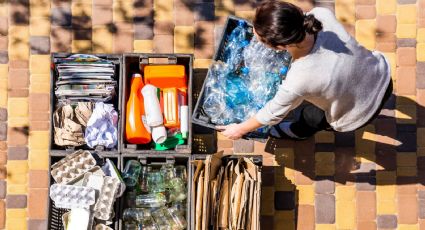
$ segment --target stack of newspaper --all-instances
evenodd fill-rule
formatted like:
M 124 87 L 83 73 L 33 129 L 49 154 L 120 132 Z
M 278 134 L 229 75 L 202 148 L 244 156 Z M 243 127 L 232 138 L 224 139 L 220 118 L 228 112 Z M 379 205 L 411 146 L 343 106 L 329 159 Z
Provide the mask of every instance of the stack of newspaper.
M 66 58 L 55 58 L 54 62 L 58 74 L 56 83 L 55 94 L 59 101 L 80 101 L 103 102 L 110 101 L 116 94 L 115 90 L 117 83 L 115 73 L 115 66 L 113 62 L 108 60 L 102 59 L 93 55 L 81 54 L 76 54 Z

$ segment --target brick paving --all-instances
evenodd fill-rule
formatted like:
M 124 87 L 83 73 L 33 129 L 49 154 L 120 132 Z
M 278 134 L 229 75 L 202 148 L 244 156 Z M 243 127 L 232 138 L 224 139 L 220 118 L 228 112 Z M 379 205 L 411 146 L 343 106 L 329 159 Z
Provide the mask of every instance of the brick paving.
M 267 144 L 253 141 L 230 141 L 218 134 L 217 141 L 218 149 L 228 152 L 262 154 L 264 158 L 262 207 L 261 216 L 263 229 L 425 229 L 425 0 L 325 0 L 315 1 L 317 5 L 330 8 L 353 36 L 366 47 L 384 52 L 391 62 L 394 86 L 394 95 L 386 106 L 378 120 L 363 129 L 348 133 L 321 132 L 313 138 L 302 142 L 282 141 L 271 141 Z M 195 77 L 204 76 L 220 38 L 221 31 L 227 15 L 231 14 L 249 19 L 254 16 L 255 0 L 85 0 L 8 0 L 0 2 L 0 229 L 46 229 L 48 173 L 50 66 L 49 53 L 55 52 L 119 53 L 130 52 L 194 53 Z M 291 0 L 307 10 L 312 6 L 309 0 Z M 194 138 L 209 137 L 209 134 L 200 134 Z M 204 143 L 209 148 L 215 143 Z

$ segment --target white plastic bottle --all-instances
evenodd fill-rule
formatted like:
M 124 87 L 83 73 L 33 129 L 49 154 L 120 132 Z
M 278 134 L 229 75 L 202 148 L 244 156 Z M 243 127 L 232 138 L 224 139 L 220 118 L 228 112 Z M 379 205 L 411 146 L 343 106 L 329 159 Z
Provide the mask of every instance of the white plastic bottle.
M 152 138 L 154 142 L 160 144 L 164 142 L 167 138 L 165 127 L 163 125 L 163 114 L 162 116 L 160 105 L 157 94 L 157 89 L 154 85 L 146 84 L 141 90 L 144 100 L 144 106 L 146 115 L 147 125 L 152 128 Z
M 189 123 L 189 109 L 187 105 L 184 105 L 180 107 L 181 113 L 180 117 L 181 121 L 180 120 L 181 127 L 180 125 L 181 129 L 182 137 L 187 140 L 189 127 L 188 121 Z
M 147 84 L 142 88 L 141 93 L 143 94 L 145 111 L 146 114 L 147 124 L 152 127 L 155 127 L 163 124 L 163 117 L 161 112 L 160 105 L 157 95 L 157 89 L 154 85 Z

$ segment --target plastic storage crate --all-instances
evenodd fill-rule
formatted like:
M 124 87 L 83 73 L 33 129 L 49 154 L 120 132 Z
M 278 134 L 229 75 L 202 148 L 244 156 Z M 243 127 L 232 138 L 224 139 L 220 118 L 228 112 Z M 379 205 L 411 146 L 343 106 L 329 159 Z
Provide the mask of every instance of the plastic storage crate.
M 221 158 L 223 163 L 222 165 L 226 165 L 228 161 L 237 161 L 239 158 L 246 157 L 251 159 L 255 165 L 259 166 L 260 178 L 260 182 L 261 180 L 261 169 L 263 162 L 263 157 L 260 155 L 225 155 Z M 188 224 L 188 229 L 196 229 L 195 226 L 196 211 L 195 201 L 195 197 L 192 190 L 190 198 L 190 224 Z M 192 155 L 191 160 L 191 161 L 198 160 L 205 160 L 207 155 Z M 191 180 L 193 180 L 195 171 L 195 166 L 196 165 L 192 164 L 190 165 L 191 169 L 191 177 L 190 175 Z M 206 229 L 210 229 L 209 225 Z M 260 205 L 259 210 L 261 210 L 261 206 Z M 260 200 L 261 198 L 261 193 L 260 195 Z M 190 182 L 193 183 L 193 181 Z M 193 184 L 192 187 L 193 189 Z
M 62 218 L 63 214 L 69 211 L 69 210 L 56 207 L 53 201 L 49 197 L 48 202 L 48 208 L 49 212 L 48 217 L 48 229 L 53 230 L 63 230 L 64 228 Z M 109 153 L 98 153 L 99 159 L 97 160 L 104 160 L 107 158 L 111 160 L 116 166 L 119 169 L 121 165 L 121 159 L 118 155 Z M 113 229 L 118 230 L 119 228 L 119 224 L 118 220 L 121 215 L 120 210 L 120 198 L 116 200 L 114 206 L 115 215 L 113 219 L 114 224 L 110 225 Z M 50 156 L 50 165 L 52 165 L 65 157 L 69 153 L 65 152 L 60 153 L 56 153 L 54 156 Z M 54 180 L 50 172 L 50 167 L 49 169 L 49 186 L 54 184 Z M 49 189 L 48 196 L 50 192 L 50 186 Z
M 192 145 L 192 127 L 191 122 L 192 100 L 192 85 L 193 63 L 193 55 L 189 54 L 156 54 L 131 53 L 123 55 L 122 81 L 121 112 L 122 117 L 121 122 L 122 131 L 121 132 L 121 150 L 123 154 L 132 154 L 134 153 L 145 154 L 149 153 L 154 154 L 160 154 L 164 153 L 171 154 L 177 153 L 190 154 Z M 131 77 L 135 73 L 140 73 L 141 66 L 148 65 L 154 65 L 159 63 L 164 64 L 173 64 L 184 65 L 187 77 L 188 90 L 187 94 L 189 111 L 189 134 L 185 144 L 176 146 L 175 149 L 160 151 L 153 150 L 149 144 L 144 145 L 138 144 L 131 144 L 126 141 L 125 132 L 126 104 L 129 97 Z
M 206 113 L 204 112 L 202 107 L 204 98 L 205 81 L 204 81 L 195 106 L 193 111 L 192 120 L 193 123 L 198 125 L 216 130 L 216 126 L 212 123 L 211 123 L 210 119 Z M 214 56 L 214 61 L 224 60 L 224 49 L 228 42 L 228 38 L 234 28 L 236 28 L 239 20 L 247 20 L 233 16 L 229 16 L 223 30 L 222 38 Z M 249 133 L 244 137 L 248 138 L 263 139 L 267 137 L 267 135 L 254 131 Z M 252 27 L 252 25 L 247 21 L 248 26 Z M 207 76 L 208 79 L 208 73 Z
M 137 160 L 143 165 L 148 165 L 159 168 L 164 164 L 168 163 L 172 163 L 176 165 L 185 165 L 187 170 L 187 175 L 188 179 L 187 184 L 187 196 L 186 201 L 187 203 L 186 220 L 188 224 L 187 230 L 192 229 L 190 226 L 190 208 L 191 202 L 190 198 L 191 194 L 191 175 L 192 175 L 190 163 L 190 156 L 183 154 L 128 154 L 121 156 L 121 172 L 123 171 L 126 163 L 130 160 Z M 120 211 L 121 215 L 119 219 L 119 229 L 124 229 L 124 226 L 122 218 L 123 209 L 127 208 L 126 199 L 126 192 L 125 194 L 121 197 L 120 206 Z
M 51 155 L 55 155 L 60 154 L 64 152 L 71 153 L 78 149 L 91 150 L 95 150 L 98 152 L 103 152 L 118 153 L 120 149 L 121 142 L 119 133 L 123 132 L 122 131 L 121 124 L 121 84 L 122 55 L 114 54 L 91 54 L 98 57 L 112 61 L 115 65 L 115 77 L 117 84 L 116 91 L 116 95 L 111 103 L 114 105 L 114 109 L 117 111 L 119 120 L 117 125 L 118 135 L 118 142 L 116 146 L 112 149 L 105 149 L 104 146 L 98 146 L 94 149 L 89 147 L 86 145 L 76 147 L 70 146 L 59 146 L 54 143 L 53 114 L 56 108 L 57 99 L 55 93 L 55 83 L 58 78 L 58 74 L 55 68 L 55 58 L 60 58 L 69 57 L 75 53 L 51 53 L 51 81 L 50 114 L 50 142 L 49 147 Z
M 195 124 L 192 124 L 193 135 L 192 146 L 192 154 L 211 154 L 217 152 L 217 134 L 214 129 Z M 207 74 L 208 69 L 194 69 L 193 77 L 192 92 L 193 101 L 197 101 L 199 97 L 202 90 L 203 84 Z

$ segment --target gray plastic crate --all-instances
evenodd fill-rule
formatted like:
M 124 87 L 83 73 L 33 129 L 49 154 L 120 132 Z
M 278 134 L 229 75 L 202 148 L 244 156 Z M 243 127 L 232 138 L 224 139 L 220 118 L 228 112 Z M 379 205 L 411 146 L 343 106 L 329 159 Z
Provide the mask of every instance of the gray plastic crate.
M 69 210 L 56 207 L 53 201 L 49 197 L 48 202 L 48 208 L 49 212 L 48 219 L 48 229 L 53 230 L 64 230 L 62 219 L 63 214 L 69 211 Z M 111 160 L 116 166 L 119 169 L 121 165 L 121 159 L 119 155 L 108 153 L 96 153 L 100 157 L 95 160 L 102 161 L 107 158 Z M 114 224 L 110 225 L 113 229 L 118 230 L 119 228 L 119 224 L 118 220 L 121 215 L 120 210 L 120 199 L 117 199 L 114 205 L 115 215 L 113 219 Z M 49 159 L 50 161 L 50 165 L 52 165 L 65 157 L 69 153 L 65 152 L 57 152 L 53 154 L 55 155 L 51 155 Z M 49 169 L 49 186 L 55 183 L 53 178 L 50 173 L 50 167 Z M 50 186 L 49 189 L 48 195 L 50 192 Z
M 260 155 L 227 155 L 229 156 L 225 156 L 221 159 L 223 160 L 223 165 L 225 165 L 230 161 L 237 161 L 239 158 L 244 157 L 251 158 L 256 165 L 261 167 L 258 168 L 261 172 L 261 169 L 263 161 L 263 157 Z M 194 194 L 190 193 L 190 217 L 190 224 L 188 224 L 188 229 L 195 229 L 195 213 L 196 215 L 195 199 Z M 207 155 L 203 155 L 199 154 L 200 155 L 192 155 L 191 157 L 191 161 L 198 160 L 205 160 Z M 191 180 L 190 182 L 192 185 L 192 179 L 194 176 L 195 171 L 195 167 L 192 163 L 190 166 L 191 176 L 190 175 Z M 212 229 L 211 226 L 208 226 L 207 229 Z
M 71 153 L 78 149 L 91 150 L 95 150 L 98 152 L 106 152 L 119 154 L 120 146 L 121 143 L 119 134 L 122 132 L 121 123 L 120 121 L 122 116 L 121 113 L 121 84 L 122 76 L 121 78 L 122 70 L 122 55 L 114 54 L 91 54 L 98 57 L 112 61 L 115 65 L 115 76 L 117 83 L 116 91 L 116 95 L 111 103 L 114 105 L 114 109 L 117 111 L 118 115 L 118 142 L 116 146 L 112 149 L 107 149 L 103 146 L 98 146 L 94 149 L 89 147 L 85 145 L 77 147 L 69 146 L 59 146 L 54 143 L 53 114 L 56 108 L 57 100 L 55 93 L 55 84 L 58 77 L 55 67 L 55 58 L 62 58 L 70 56 L 75 53 L 51 53 L 51 77 L 50 118 L 50 142 L 49 147 L 51 155 L 55 155 L 63 153 Z
M 121 135 L 121 151 L 123 155 L 136 153 L 143 154 L 151 153 L 154 154 L 172 154 L 176 153 L 183 154 L 190 154 L 192 149 L 192 126 L 191 122 L 192 102 L 192 86 L 193 64 L 193 55 L 189 54 L 153 54 L 133 53 L 123 54 L 122 82 L 121 97 L 121 112 L 122 116 L 121 123 L 122 130 Z M 168 63 L 169 64 L 175 64 L 184 65 L 186 70 L 188 87 L 187 96 L 188 94 L 189 118 L 189 134 L 185 145 L 179 145 L 174 149 L 170 150 L 158 151 L 153 150 L 150 144 L 143 145 L 139 144 L 131 144 L 126 141 L 125 132 L 126 104 L 129 97 L 131 77 L 135 73 L 141 73 L 141 66 L 146 65 L 155 65 L 158 61 L 162 64 Z
M 172 163 L 176 165 L 185 165 L 187 168 L 187 174 L 188 178 L 187 185 L 187 200 L 186 198 L 187 205 L 186 218 L 188 225 L 188 230 L 193 228 L 190 228 L 190 220 L 191 214 L 190 216 L 191 199 L 190 201 L 191 193 L 191 181 L 192 175 L 190 161 L 191 157 L 186 154 L 160 154 L 154 153 L 152 154 L 129 154 L 121 156 L 121 172 L 123 171 L 126 163 L 130 160 L 137 160 L 143 165 L 149 165 L 153 167 L 160 168 L 164 164 L 168 163 Z M 126 192 L 121 198 L 120 205 L 120 213 L 122 214 L 124 209 L 127 207 L 126 202 Z M 119 229 L 124 229 L 123 221 L 122 220 L 122 216 L 120 216 L 119 221 Z

